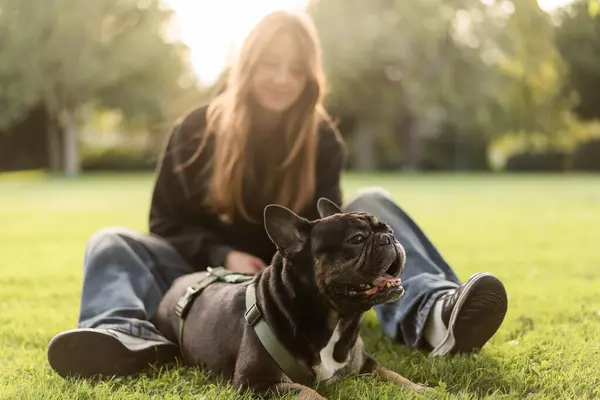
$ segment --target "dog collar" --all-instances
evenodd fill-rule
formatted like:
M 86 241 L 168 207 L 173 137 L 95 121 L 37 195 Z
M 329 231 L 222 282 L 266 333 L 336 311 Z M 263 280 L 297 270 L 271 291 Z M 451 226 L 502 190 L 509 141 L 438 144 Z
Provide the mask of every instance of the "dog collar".
M 313 382 L 313 374 L 302 364 L 293 357 L 289 352 L 280 342 L 267 323 L 257 306 L 256 291 L 255 283 L 253 282 L 246 288 L 246 307 L 245 318 L 256 333 L 263 346 L 282 370 L 292 381 L 309 387 Z

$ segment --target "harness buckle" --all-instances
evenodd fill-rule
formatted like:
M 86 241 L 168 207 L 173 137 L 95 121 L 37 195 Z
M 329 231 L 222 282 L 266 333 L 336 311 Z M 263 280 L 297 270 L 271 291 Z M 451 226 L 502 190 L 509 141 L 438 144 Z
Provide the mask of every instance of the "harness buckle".
M 177 303 L 175 307 L 175 312 L 180 318 L 184 319 L 188 312 L 192 303 L 191 301 L 198 290 L 196 286 L 191 286 L 186 289 L 185 295 L 181 296 Z
M 245 312 L 244 316 L 249 325 L 253 327 L 262 317 L 262 315 L 259 309 L 258 308 L 256 303 L 255 303 Z

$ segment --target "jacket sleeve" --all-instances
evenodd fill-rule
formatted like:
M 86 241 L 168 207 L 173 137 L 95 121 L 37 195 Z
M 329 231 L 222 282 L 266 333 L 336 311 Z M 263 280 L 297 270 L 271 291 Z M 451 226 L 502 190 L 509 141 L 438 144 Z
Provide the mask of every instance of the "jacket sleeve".
M 174 168 L 181 163 L 187 161 L 196 150 L 199 137 L 198 133 L 203 127 L 203 123 L 193 123 L 185 121 L 181 124 L 175 127 L 169 138 L 162 157 L 158 162 L 150 209 L 149 228 L 151 233 L 161 237 L 171 244 L 192 267 L 199 270 L 203 270 L 208 266 L 222 266 L 228 252 L 233 249 L 217 233 L 212 223 L 216 217 L 210 214 L 201 203 L 207 197 L 205 182 L 198 182 L 198 173 L 205 165 L 207 157 L 201 154 L 192 165 L 179 172 L 175 172 Z
M 346 157 L 346 149 L 342 138 L 337 128 L 329 121 L 323 121 L 320 130 L 317 161 L 316 172 L 316 186 L 315 199 L 314 203 L 309 206 L 306 212 L 305 217 L 311 220 L 319 218 L 317 207 L 317 202 L 319 198 L 324 197 L 332 201 L 339 206 L 342 207 L 343 196 L 341 186 L 341 175 L 345 165 Z

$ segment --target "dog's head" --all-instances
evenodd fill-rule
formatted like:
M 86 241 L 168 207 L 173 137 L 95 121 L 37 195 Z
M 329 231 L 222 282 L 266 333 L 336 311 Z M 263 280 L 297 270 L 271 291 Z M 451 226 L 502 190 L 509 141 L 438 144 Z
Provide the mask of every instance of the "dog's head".
M 318 208 L 321 219 L 310 221 L 300 217 L 285 207 L 274 205 L 267 206 L 264 213 L 266 231 L 283 258 L 289 260 L 294 268 L 304 268 L 311 274 L 318 289 L 339 312 L 364 312 L 376 305 L 394 301 L 400 298 L 404 292 L 399 276 L 404 267 L 406 258 L 404 249 L 396 239 L 389 225 L 371 215 L 364 213 L 343 213 L 332 201 L 322 198 L 318 202 Z

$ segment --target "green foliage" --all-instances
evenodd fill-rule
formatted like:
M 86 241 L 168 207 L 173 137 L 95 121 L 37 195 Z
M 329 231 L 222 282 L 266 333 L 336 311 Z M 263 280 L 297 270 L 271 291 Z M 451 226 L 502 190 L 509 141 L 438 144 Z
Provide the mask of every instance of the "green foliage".
M 600 24 L 598 0 L 578 0 L 550 14 L 541 11 L 536 0 L 515 0 L 400 1 L 321 0 L 309 2 L 308 10 L 316 22 L 324 51 L 324 62 L 329 84 L 326 99 L 329 111 L 341 120 L 342 133 L 350 143 L 350 165 L 363 169 L 386 168 L 434 168 L 481 169 L 487 164 L 479 155 L 490 152 L 496 158 L 506 158 L 509 153 L 498 156 L 496 151 L 510 142 L 511 151 L 537 152 L 541 146 L 570 152 L 578 139 L 569 119 L 600 120 Z M 220 88 L 218 82 L 201 94 L 190 67 L 185 46 L 164 36 L 172 13 L 160 0 L 106 0 L 74 2 L 63 0 L 46 0 L 43 7 L 32 0 L 0 0 L 0 132 L 19 121 L 33 108 L 41 104 L 50 111 L 53 123 L 69 135 L 60 143 L 73 144 L 75 134 L 96 110 L 117 109 L 123 117 L 120 128 L 126 131 L 167 129 L 172 121 Z
M 8 104 L 7 111 L 0 111 L 0 129 L 13 124 L 35 104 L 42 104 L 48 111 L 58 130 L 62 145 L 53 144 L 50 160 L 61 159 L 62 168 L 74 175 L 78 170 L 77 143 L 78 130 L 89 116 L 89 111 L 95 107 L 116 108 L 121 111 L 130 128 L 138 128 L 171 121 L 188 107 L 192 98 L 197 92 L 194 79 L 186 59 L 186 47 L 165 37 L 173 12 L 164 6 L 160 0 L 106 0 L 90 1 L 48 0 L 41 3 L 31 0 L 0 0 L 0 40 L 3 50 L 0 56 L 0 87 L 8 87 L 0 95 L 0 105 Z
M 596 0 L 588 0 L 587 2 L 588 10 L 588 14 L 592 17 L 594 18 L 600 15 L 600 1 Z
M 548 136 L 554 136 L 561 125 L 562 112 L 570 108 L 569 98 L 562 97 L 566 71 L 564 64 L 553 43 L 553 30 L 549 16 L 540 10 L 536 0 L 522 0 L 515 3 L 515 11 L 506 20 L 506 31 L 507 39 L 502 46 L 504 56 L 498 63 L 501 79 L 502 90 L 498 93 L 504 115 L 502 123 L 503 129 L 530 132 L 536 132 Z
M 107 107 L 121 109 L 127 118 L 149 122 L 163 121 L 168 117 L 172 102 L 183 92 L 192 88 L 194 83 L 186 60 L 186 49 L 180 44 L 167 40 L 164 32 L 173 12 L 164 8 L 160 1 L 110 0 L 73 2 L 64 0 L 47 0 L 41 8 L 37 2 L 18 0 L 0 0 L 0 30 L 4 49 L 0 58 L 0 82 L 10 82 L 0 99 L 7 104 L 23 104 L 18 108 L 21 112 L 40 100 L 56 115 L 65 110 L 73 111 L 94 100 Z M 19 112 L 2 113 L 3 126 L 13 122 Z
M 586 0 L 576 0 L 559 12 L 556 17 L 560 24 L 556 29 L 556 45 L 558 50 L 568 66 L 568 79 L 567 83 L 570 88 L 576 91 L 578 103 L 574 109 L 578 116 L 586 120 L 600 119 L 600 112 L 598 106 L 600 102 L 600 18 L 589 14 L 587 8 Z M 592 0 L 592 4 L 600 4 L 597 0 Z
M 397 1 L 370 2 L 339 0 L 321 0 L 313 3 L 309 9 L 315 20 L 322 40 L 326 70 L 330 84 L 328 104 L 334 114 L 353 119 L 354 132 L 345 133 L 353 140 L 360 141 L 357 150 L 368 151 L 362 138 L 368 132 L 389 151 L 404 147 L 403 153 L 395 158 L 410 159 L 413 154 L 425 151 L 422 141 L 444 141 L 448 131 L 456 132 L 455 153 L 466 154 L 468 140 L 460 139 L 467 137 L 485 145 L 510 131 L 537 132 L 543 136 L 554 137 L 562 125 L 562 115 L 572 106 L 572 97 L 565 87 L 566 67 L 553 43 L 554 29 L 549 16 L 540 10 L 535 0 L 488 2 L 465 0 L 450 3 L 437 0 L 415 2 Z
M 81 167 L 83 171 L 154 171 L 157 161 L 157 154 L 149 153 L 145 152 L 136 147 L 129 148 L 124 146 L 109 148 L 90 148 L 81 150 Z
M 510 156 L 507 161 L 504 169 L 509 172 L 513 171 L 520 172 L 559 172 L 566 169 L 566 164 L 569 156 L 564 152 L 556 150 L 545 150 L 547 151 L 529 152 L 517 153 Z
M 502 169 L 548 171 L 579 169 L 577 159 L 582 159 L 577 154 L 579 148 L 600 138 L 600 121 L 582 121 L 570 113 L 565 113 L 561 120 L 561 128 L 557 130 L 555 135 L 549 137 L 539 132 L 516 131 L 507 133 L 493 143 L 490 147 L 490 155 L 494 169 L 498 170 Z M 588 153 L 589 150 L 585 150 L 585 158 L 594 157 L 594 152 Z
M 600 137 L 598 138 L 589 140 L 579 144 L 573 153 L 572 162 L 572 169 L 580 171 L 600 171 Z
M 34 80 L 24 78 L 28 68 L 36 68 L 29 59 L 35 55 L 30 53 L 31 40 L 35 40 L 32 34 L 33 29 L 30 25 L 38 21 L 29 21 L 28 29 L 24 29 L 20 17 L 20 6 L 21 0 L 0 0 L 0 58 L 0 132 L 12 124 L 19 121 L 25 114 L 39 102 L 39 82 L 44 77 L 36 76 Z

